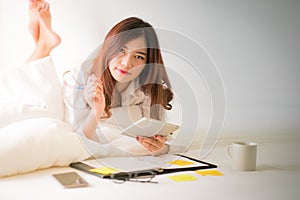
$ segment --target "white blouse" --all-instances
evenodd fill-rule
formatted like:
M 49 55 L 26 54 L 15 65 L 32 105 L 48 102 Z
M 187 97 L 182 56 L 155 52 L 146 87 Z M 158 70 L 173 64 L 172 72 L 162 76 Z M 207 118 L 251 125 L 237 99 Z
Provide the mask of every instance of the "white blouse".
M 63 92 L 65 105 L 65 110 L 64 119 L 72 125 L 74 130 L 76 130 L 81 127 L 81 126 L 89 114 L 91 110 L 91 108 L 88 104 L 84 98 L 83 94 L 83 90 L 87 83 L 88 78 L 93 75 L 89 67 L 85 67 L 78 66 L 69 72 L 65 73 L 64 77 Z M 125 90 L 121 94 L 121 106 L 124 107 L 137 105 L 141 106 L 142 116 L 150 118 L 151 97 L 144 94 L 144 92 L 139 89 L 139 78 L 137 78 L 132 81 Z M 164 121 L 165 115 L 165 110 L 161 105 L 159 111 L 159 119 Z
M 114 112 L 112 112 L 112 116 L 108 119 L 101 120 L 96 131 L 97 138 L 94 139 L 97 141 L 90 140 L 86 138 L 82 130 L 82 126 L 91 111 L 91 108 L 83 97 L 83 90 L 86 85 L 89 76 L 92 76 L 91 69 L 92 68 L 79 66 L 64 75 L 64 80 L 63 91 L 65 106 L 65 113 L 64 115 L 65 121 L 69 122 L 81 137 L 83 141 L 94 156 L 111 156 L 118 155 L 116 156 L 126 155 L 138 152 L 139 155 L 149 155 L 149 152 L 144 148 L 133 138 L 121 135 L 112 131 L 114 127 L 113 126 L 109 131 L 107 127 L 114 123 L 114 126 L 118 126 L 115 119 Z M 133 118 L 138 117 L 150 117 L 151 97 L 144 94 L 144 92 L 139 89 L 139 79 L 137 78 L 131 82 L 124 92 L 121 93 L 121 108 L 125 107 L 139 106 L 141 111 L 141 116 L 133 116 Z M 184 147 L 177 144 L 173 145 L 167 142 L 169 145 L 165 148 L 155 154 L 155 155 L 169 153 L 181 152 L 186 151 Z M 165 120 L 165 109 L 160 105 L 159 114 L 159 120 Z M 105 123 L 106 128 L 100 126 Z M 104 130 L 108 130 L 106 135 Z M 124 118 L 120 121 L 126 121 Z M 123 147 L 127 148 L 125 150 L 121 148 Z

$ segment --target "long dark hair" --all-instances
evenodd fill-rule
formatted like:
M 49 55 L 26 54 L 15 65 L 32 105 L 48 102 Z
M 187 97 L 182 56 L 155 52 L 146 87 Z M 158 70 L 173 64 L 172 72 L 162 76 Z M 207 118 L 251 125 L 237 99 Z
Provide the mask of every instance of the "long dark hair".
M 102 80 L 106 103 L 105 112 L 109 118 L 111 115 L 110 109 L 117 106 L 120 99 L 115 98 L 114 89 L 117 81 L 112 76 L 109 69 L 109 63 L 117 54 L 122 46 L 130 40 L 143 36 L 145 39 L 147 47 L 147 54 L 146 65 L 145 67 L 139 76 L 140 78 L 141 91 L 146 95 L 151 96 L 151 113 L 150 111 L 151 118 L 159 119 L 159 106 L 153 106 L 158 104 L 169 111 L 172 107 L 170 102 L 173 98 L 173 94 L 171 90 L 171 86 L 163 61 L 156 32 L 150 24 L 136 17 L 130 17 L 116 24 L 108 33 L 92 64 L 92 72 Z

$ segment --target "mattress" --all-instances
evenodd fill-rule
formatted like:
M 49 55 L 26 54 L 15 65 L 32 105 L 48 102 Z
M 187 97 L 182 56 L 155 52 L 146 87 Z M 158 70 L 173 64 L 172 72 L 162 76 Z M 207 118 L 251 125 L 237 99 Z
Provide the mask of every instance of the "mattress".
M 241 134 L 235 133 L 230 135 L 225 133 L 219 140 L 212 152 L 206 157 L 203 160 L 217 164 L 219 175 L 209 174 L 203 175 L 195 174 L 194 171 L 160 175 L 153 179 L 159 183 L 149 183 L 127 182 L 120 184 L 115 183 L 111 180 L 103 179 L 69 167 L 53 167 L 32 172 L 3 178 L 0 179 L 0 194 L 1 200 L 22 199 L 67 199 L 78 200 L 87 199 L 91 200 L 106 199 L 161 199 L 165 198 L 170 199 L 295 199 L 299 199 L 300 195 L 299 187 L 300 181 L 300 161 L 298 157 L 300 138 L 299 134 L 295 133 L 275 134 L 270 133 L 262 135 L 258 134 Z M 248 141 L 250 140 L 258 143 L 257 170 L 246 172 L 233 170 L 231 166 L 231 161 L 226 152 L 227 145 L 231 144 L 234 141 Z M 52 173 L 70 172 L 75 171 L 89 183 L 88 187 L 76 188 L 68 189 L 63 187 L 53 178 Z M 188 152 L 189 156 L 197 157 L 200 151 L 196 148 Z M 186 178 L 179 181 L 171 178 L 182 175 Z M 185 177 L 194 177 L 194 179 L 188 179 Z

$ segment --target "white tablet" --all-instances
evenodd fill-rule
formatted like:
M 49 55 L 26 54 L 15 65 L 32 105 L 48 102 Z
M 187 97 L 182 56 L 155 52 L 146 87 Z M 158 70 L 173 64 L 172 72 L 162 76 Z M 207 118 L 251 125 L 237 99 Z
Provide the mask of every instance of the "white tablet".
M 126 128 L 122 130 L 122 134 L 124 134 L 133 137 L 139 136 L 146 137 L 152 137 L 156 135 L 159 135 L 166 136 L 170 134 L 179 129 L 178 125 L 168 123 L 157 120 L 144 117 L 142 118 Z

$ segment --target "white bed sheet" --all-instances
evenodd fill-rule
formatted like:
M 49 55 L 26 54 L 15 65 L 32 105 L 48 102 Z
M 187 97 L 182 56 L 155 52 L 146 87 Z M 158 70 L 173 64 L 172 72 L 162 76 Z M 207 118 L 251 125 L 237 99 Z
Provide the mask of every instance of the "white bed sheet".
M 116 184 L 109 180 L 104 180 L 94 176 L 73 169 L 68 167 L 52 168 L 0 179 L 0 200 L 25 199 L 29 199 L 33 200 L 38 199 L 69 199 L 76 200 L 89 199 L 87 200 L 110 199 L 164 199 L 235 199 L 300 199 L 300 193 L 299 189 L 300 179 L 300 167 L 299 152 L 300 138 L 299 134 L 270 134 L 262 136 L 257 135 L 233 137 L 222 137 L 211 154 L 205 160 L 218 164 L 218 171 L 222 172 L 225 176 L 201 176 L 197 181 L 183 182 L 175 182 L 168 178 L 169 175 L 164 175 L 154 178 L 160 183 L 156 184 L 135 183 L 129 182 L 122 184 Z M 250 140 L 258 143 L 258 152 L 257 171 L 249 172 L 241 172 L 232 170 L 230 160 L 226 154 L 226 146 L 236 140 L 245 141 Z M 52 173 L 65 172 L 76 171 L 90 183 L 89 187 L 84 188 L 64 189 L 51 175 Z M 196 156 L 199 152 L 190 150 L 189 154 Z

